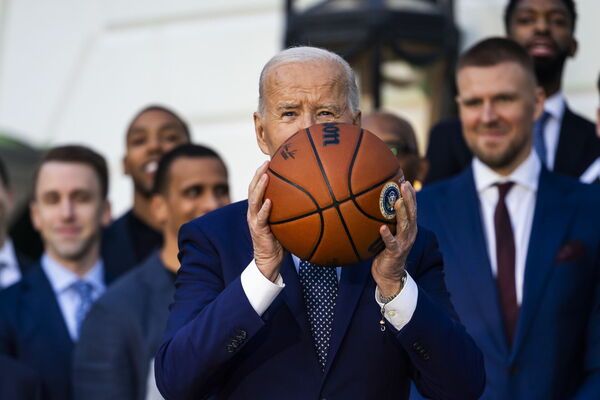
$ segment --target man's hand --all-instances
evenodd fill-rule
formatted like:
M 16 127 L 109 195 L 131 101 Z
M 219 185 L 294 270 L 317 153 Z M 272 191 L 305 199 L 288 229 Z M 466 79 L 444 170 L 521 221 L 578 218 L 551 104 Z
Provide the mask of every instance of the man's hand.
M 267 198 L 263 203 L 263 198 L 266 188 L 268 180 L 268 176 L 266 173 L 269 163 L 265 161 L 257 170 L 249 186 L 248 193 L 248 205 L 247 220 L 253 244 L 254 255 L 255 263 L 263 275 L 273 282 L 278 278 L 280 265 L 283 259 L 284 251 L 281 245 L 275 238 L 272 233 L 268 224 L 268 220 L 271 209 L 271 201 Z
M 402 196 L 397 200 L 394 206 L 396 213 L 396 233 L 394 236 L 386 225 L 381 226 L 380 233 L 382 239 L 385 245 L 385 249 L 375 257 L 372 266 L 372 275 L 376 283 L 382 297 L 390 297 L 396 295 L 401 291 L 405 265 L 408 255 L 414 243 L 417 234 L 416 213 L 416 192 L 410 183 L 406 181 L 401 184 L 401 192 Z

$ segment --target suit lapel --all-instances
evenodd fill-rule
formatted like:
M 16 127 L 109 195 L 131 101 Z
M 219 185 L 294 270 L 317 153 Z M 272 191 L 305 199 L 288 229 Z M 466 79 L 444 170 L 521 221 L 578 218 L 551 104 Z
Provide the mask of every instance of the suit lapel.
M 372 259 L 360 263 L 342 268 L 338 295 L 336 301 L 333 325 L 327 360 L 325 367 L 324 376 L 326 376 L 338 351 L 354 314 L 354 311 L 368 279 L 371 271 L 370 266 Z
M 23 334 L 29 337 L 44 337 L 47 342 L 52 348 L 47 349 L 55 353 L 59 353 L 64 354 L 67 359 L 73 346 L 73 342 L 69 333 L 54 292 L 43 270 L 40 265 L 35 265 L 27 278 L 27 287 L 24 292 L 23 300 L 26 317 L 23 322 Z
M 525 338 L 533 320 L 542 297 L 548 280 L 554 269 L 554 259 L 565 237 L 569 223 L 576 208 L 568 202 L 558 185 L 553 183 L 553 179 L 549 172 L 543 169 L 540 177 L 535 209 L 526 260 L 522 303 L 520 312 L 515 341 L 511 355 L 511 361 L 515 358 L 523 344 Z
M 459 268 L 458 274 L 463 277 L 466 287 L 471 293 L 472 301 L 478 304 L 481 319 L 488 325 L 488 329 L 492 334 L 491 340 L 499 351 L 506 355 L 508 351 L 500 310 L 496 281 L 492 274 L 480 210 L 480 206 L 473 176 L 472 167 L 468 169 L 456 178 L 456 184 L 451 187 L 447 200 L 437 202 L 438 211 L 437 215 L 445 221 L 439 225 L 446 230 L 445 235 L 451 241 L 459 260 L 452 268 Z
M 585 168 L 585 165 L 579 165 L 583 160 L 581 157 L 581 152 L 586 146 L 586 134 L 578 129 L 577 122 L 573 113 L 566 105 L 560 129 L 553 171 L 571 176 L 579 176 Z

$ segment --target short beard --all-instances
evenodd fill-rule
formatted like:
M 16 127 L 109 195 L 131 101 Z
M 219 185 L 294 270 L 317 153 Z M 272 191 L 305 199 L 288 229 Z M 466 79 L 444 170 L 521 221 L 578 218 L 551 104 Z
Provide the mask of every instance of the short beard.
M 511 166 L 517 158 L 528 142 L 527 138 L 524 138 L 524 140 L 511 143 L 507 149 L 503 153 L 495 155 L 489 155 L 486 153 L 481 151 L 477 148 L 471 148 L 476 157 L 480 159 L 487 166 L 494 170 L 501 169 Z
M 537 57 L 533 58 L 534 62 L 535 74 L 539 85 L 543 87 L 558 83 L 560 85 L 563 69 L 567 58 L 567 54 L 560 54 L 559 56 L 553 59 L 549 59 Z
M 152 197 L 153 193 L 153 192 L 152 188 L 147 188 L 142 184 L 139 182 L 134 180 L 134 190 L 146 199 L 150 199 Z

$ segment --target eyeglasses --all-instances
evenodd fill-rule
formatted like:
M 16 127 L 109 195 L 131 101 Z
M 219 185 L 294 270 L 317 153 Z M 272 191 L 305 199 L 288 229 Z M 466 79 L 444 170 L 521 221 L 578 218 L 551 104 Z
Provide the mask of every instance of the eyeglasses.
M 403 155 L 418 154 L 417 150 L 414 147 L 407 143 L 403 142 L 386 142 L 386 144 L 394 156 L 398 157 L 399 155 Z

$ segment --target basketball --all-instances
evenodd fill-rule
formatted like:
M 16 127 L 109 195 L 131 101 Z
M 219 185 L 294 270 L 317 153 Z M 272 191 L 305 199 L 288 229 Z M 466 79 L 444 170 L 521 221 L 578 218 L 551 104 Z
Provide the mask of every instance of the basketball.
M 354 125 L 337 123 L 326 123 L 312 126 L 296 133 L 283 143 L 272 158 L 267 172 L 269 179 L 264 198 L 272 201 L 269 223 L 272 232 L 285 249 L 304 260 L 323 266 L 340 266 L 353 264 L 372 257 L 384 248 L 379 232 L 380 225 L 385 224 L 395 233 L 395 215 L 394 204 L 400 195 L 400 182 L 402 175 L 398 162 L 387 146 L 373 134 Z

